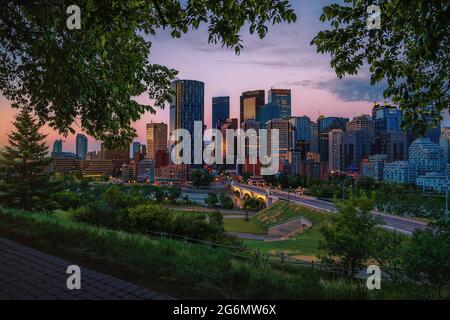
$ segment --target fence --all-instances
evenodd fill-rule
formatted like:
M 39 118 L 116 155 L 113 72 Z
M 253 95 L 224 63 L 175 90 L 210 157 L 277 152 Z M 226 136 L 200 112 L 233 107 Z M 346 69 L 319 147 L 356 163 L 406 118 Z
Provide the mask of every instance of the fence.
M 263 253 L 258 250 L 252 250 L 242 246 L 226 245 L 212 242 L 205 240 L 192 238 L 190 237 L 163 232 L 146 231 L 146 234 L 150 237 L 156 239 L 171 239 L 185 241 L 193 245 L 198 245 L 212 249 L 222 249 L 234 258 L 245 260 L 255 263 L 266 263 L 275 266 L 279 266 L 306 267 L 327 272 L 338 273 L 342 273 L 342 269 L 331 267 L 322 263 L 312 261 L 310 262 L 293 258 L 288 256 L 283 253 L 277 254 Z

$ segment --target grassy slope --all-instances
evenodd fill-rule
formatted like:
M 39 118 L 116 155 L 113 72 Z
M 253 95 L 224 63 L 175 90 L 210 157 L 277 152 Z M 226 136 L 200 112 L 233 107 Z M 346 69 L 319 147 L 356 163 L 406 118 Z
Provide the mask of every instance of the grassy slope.
M 252 220 L 247 221 L 243 218 L 244 219 L 225 219 L 224 222 L 224 226 L 226 231 L 231 232 L 246 233 L 257 234 L 262 235 L 267 233 L 266 229 L 263 226 L 257 222 L 251 219 Z
M 247 260 L 236 260 L 226 250 L 216 249 L 165 239 L 153 240 L 145 236 L 97 228 L 71 221 L 66 216 L 39 213 L 35 214 L 16 210 L 0 208 L 0 236 L 4 236 L 73 261 L 82 265 L 93 268 L 180 298 L 236 298 L 263 299 L 326 299 L 415 298 L 438 298 L 436 292 L 425 290 L 417 286 L 406 285 L 399 287 L 384 281 L 383 290 L 368 291 L 364 281 L 349 282 L 341 280 L 334 280 L 332 276 L 307 268 L 297 268 L 291 272 L 287 273 L 266 265 L 254 264 Z
M 263 225 L 254 220 L 245 221 L 243 217 L 242 219 L 224 219 L 224 225 L 225 231 L 230 232 L 244 233 L 261 234 L 266 234 L 266 230 Z M 174 215 L 194 217 L 199 216 L 204 216 L 212 214 L 212 212 L 205 212 L 197 211 L 199 212 L 191 211 L 183 211 L 182 208 L 176 210 L 172 209 L 171 211 Z
M 302 255 L 315 256 L 321 253 L 318 247 L 322 237 L 319 231 L 320 225 L 329 219 L 329 213 L 314 211 L 301 206 L 286 202 L 278 202 L 252 218 L 253 221 L 257 222 L 266 228 L 296 217 L 301 216 L 309 220 L 313 223 L 313 227 L 302 233 L 287 240 L 280 241 L 266 242 L 250 240 L 245 240 L 244 243 L 251 249 L 259 249 L 263 252 L 274 253 L 274 254 L 282 252 L 291 256 L 297 256 Z

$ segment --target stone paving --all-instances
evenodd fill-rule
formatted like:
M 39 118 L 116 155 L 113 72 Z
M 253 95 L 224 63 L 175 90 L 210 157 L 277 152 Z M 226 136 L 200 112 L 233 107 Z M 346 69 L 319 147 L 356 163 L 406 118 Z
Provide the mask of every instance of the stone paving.
M 171 297 L 133 284 L 108 275 L 79 266 L 81 270 L 81 290 L 69 290 L 66 283 L 68 278 L 71 274 L 66 273 L 68 266 L 77 264 L 44 253 L 0 237 L 0 300 L 10 299 L 29 300 L 54 300 L 101 300 L 105 299 L 112 300 L 167 300 Z

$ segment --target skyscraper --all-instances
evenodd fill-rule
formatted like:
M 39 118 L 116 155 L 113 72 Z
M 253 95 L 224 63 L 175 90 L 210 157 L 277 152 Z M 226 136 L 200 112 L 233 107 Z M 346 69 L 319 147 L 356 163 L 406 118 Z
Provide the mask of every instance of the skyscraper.
M 132 147 L 132 159 L 134 159 L 135 155 L 140 153 L 141 151 L 141 146 L 140 142 L 133 142 Z
M 334 129 L 339 129 L 346 130 L 346 123 L 350 120 L 346 118 L 334 117 L 325 117 L 321 116 L 318 120 L 318 130 L 319 128 L 318 137 L 318 151 L 321 158 L 321 162 L 329 163 L 329 140 L 328 142 L 329 137 L 328 133 Z
M 194 128 L 195 122 L 201 122 L 203 131 L 204 127 L 204 92 L 205 90 L 203 82 L 192 80 L 177 80 L 172 83 L 172 87 L 175 91 L 175 94 L 172 98 L 172 102 L 170 106 L 170 133 L 171 133 L 178 129 L 186 129 L 191 135 L 191 148 L 192 162 L 194 165 Z M 150 152 L 150 147 L 148 144 L 149 154 Z
M 308 152 L 312 151 L 312 122 L 309 117 L 305 116 L 300 117 L 295 117 L 290 119 L 292 127 L 293 136 L 292 141 L 293 146 L 292 147 L 294 151 L 299 153 L 300 160 L 306 160 L 306 156 Z
M 281 118 L 288 119 L 292 118 L 291 117 L 291 90 L 289 89 L 271 89 L 268 93 L 268 102 L 270 103 L 274 103 L 280 106 L 280 108 Z
M 213 129 L 217 129 L 217 124 L 224 121 L 229 118 L 230 118 L 230 97 L 226 96 L 222 97 L 213 97 L 212 100 L 212 127 Z
M 267 128 L 267 122 L 273 120 L 278 119 L 282 119 L 283 117 L 281 106 L 273 102 L 270 102 L 259 107 L 256 112 L 256 120 L 261 124 L 261 128 L 263 129 Z M 250 118 L 245 121 L 250 120 L 253 118 Z
M 408 154 L 408 138 L 407 134 L 401 131 L 393 131 L 391 132 L 379 132 L 377 137 L 375 149 L 375 153 L 382 154 L 387 154 L 389 162 L 407 160 Z
M 346 131 L 349 132 L 359 131 L 363 131 L 371 135 L 372 137 L 374 134 L 374 124 L 373 120 L 370 115 L 363 115 L 355 117 L 351 121 L 346 124 Z
M 167 131 L 167 124 L 163 123 L 148 123 L 146 126 L 147 154 L 147 158 L 155 161 L 157 152 L 162 151 L 167 152 L 167 144 L 168 140 Z
M 362 160 L 367 158 L 371 155 L 372 140 L 373 142 L 372 136 L 370 133 L 363 131 L 354 131 L 352 132 L 346 132 L 342 137 L 342 150 L 341 154 L 342 164 L 343 170 L 349 172 L 360 172 L 361 168 L 361 164 Z
M 240 98 L 240 124 L 250 119 L 256 120 L 257 109 L 265 104 L 265 90 L 257 90 L 251 91 L 243 92 Z
M 55 140 L 53 144 L 52 153 L 62 153 L 62 147 L 63 141 L 60 139 L 56 139 L 58 140 Z
M 343 136 L 346 133 L 341 129 L 333 129 L 328 133 L 329 137 L 328 142 L 329 140 L 329 165 L 328 167 L 330 171 L 343 171 L 342 151 L 343 142 L 342 144 Z
M 278 154 L 281 162 L 288 160 L 288 154 L 290 150 L 292 131 L 292 127 L 290 121 L 286 119 L 274 119 L 276 120 L 271 120 L 267 123 L 267 127 L 268 133 L 267 131 L 268 143 L 268 155 L 276 154 L 276 150 L 272 150 L 271 145 L 272 130 L 279 130 L 279 147 Z
M 88 149 L 88 141 L 86 136 L 82 134 L 77 134 L 76 139 L 76 154 L 79 159 L 84 159 L 85 155 L 86 156 Z

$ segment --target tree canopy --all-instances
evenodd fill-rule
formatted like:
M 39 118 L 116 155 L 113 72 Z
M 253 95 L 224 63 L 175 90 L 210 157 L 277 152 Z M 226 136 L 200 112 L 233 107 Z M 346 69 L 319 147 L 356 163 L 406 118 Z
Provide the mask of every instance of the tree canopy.
M 368 65 L 372 84 L 387 81 L 387 86 L 384 96 L 388 103 L 392 103 L 404 110 L 404 126 L 422 135 L 429 126 L 435 126 L 441 118 L 441 112 L 450 106 L 450 86 L 449 82 L 450 66 L 450 0 L 444 0 L 345 0 L 343 4 L 334 3 L 324 7 L 321 22 L 329 22 L 330 28 L 320 32 L 311 42 L 317 46 L 317 52 L 331 54 L 331 65 L 339 78 L 349 75 L 354 75 Z M 373 4 L 379 6 L 381 15 L 381 29 L 367 28 L 368 7 Z
M 288 1 L 280 0 L 220 0 L 112 0 L 108 1 L 80 0 L 76 3 L 81 11 L 81 29 L 68 30 L 66 22 L 70 16 L 66 12 L 72 1 L 61 0 L 33 1 L 10 0 L 3 4 L 0 13 L 0 93 L 13 102 L 14 107 L 30 107 L 37 115 L 41 124 L 45 123 L 63 135 L 75 132 L 74 126 L 78 126 L 94 138 L 104 141 L 108 147 L 115 147 L 129 142 L 136 134 L 131 125 L 146 111 L 154 112 L 156 107 L 163 108 L 173 93 L 170 84 L 178 72 L 165 66 L 151 63 L 151 37 L 163 28 L 170 30 L 172 37 L 177 38 L 191 30 L 197 29 L 203 24 L 207 25 L 209 43 L 231 48 L 238 54 L 243 47 L 239 32 L 247 25 L 251 34 L 256 33 L 262 38 L 267 34 L 269 25 L 284 22 L 296 22 L 296 17 Z M 144 105 L 132 99 L 146 92 L 154 105 Z

